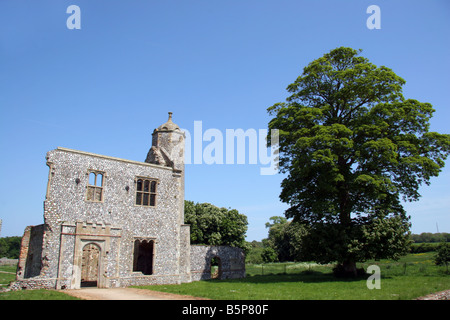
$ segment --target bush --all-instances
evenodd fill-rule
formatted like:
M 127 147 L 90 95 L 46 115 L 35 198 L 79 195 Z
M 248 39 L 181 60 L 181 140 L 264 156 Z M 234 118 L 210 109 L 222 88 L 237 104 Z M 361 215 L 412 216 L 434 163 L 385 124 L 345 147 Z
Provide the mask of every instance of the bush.
M 435 258 L 435 264 L 438 265 L 445 265 L 447 269 L 446 271 L 448 274 L 448 265 L 450 261 L 450 244 L 446 243 L 443 243 L 439 245 Z

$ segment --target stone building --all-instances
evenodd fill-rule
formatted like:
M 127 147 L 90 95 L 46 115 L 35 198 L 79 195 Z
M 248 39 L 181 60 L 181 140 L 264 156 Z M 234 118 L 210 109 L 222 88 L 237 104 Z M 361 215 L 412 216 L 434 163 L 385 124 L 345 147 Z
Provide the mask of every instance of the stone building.
M 85 286 L 95 286 L 103 288 L 138 285 L 182 283 L 214 277 L 236 278 L 245 276 L 244 254 L 242 249 L 222 246 L 190 246 L 190 226 L 184 224 L 184 134 L 172 120 L 171 112 L 168 121 L 153 131 L 152 144 L 144 163 L 58 147 L 47 153 L 46 159 L 49 171 L 46 195 L 44 203 L 44 224 L 27 227 L 23 235 L 16 280 L 10 287 L 14 289 L 37 288 L 75 289 Z M 219 261 L 216 272 L 211 274 L 212 260 Z

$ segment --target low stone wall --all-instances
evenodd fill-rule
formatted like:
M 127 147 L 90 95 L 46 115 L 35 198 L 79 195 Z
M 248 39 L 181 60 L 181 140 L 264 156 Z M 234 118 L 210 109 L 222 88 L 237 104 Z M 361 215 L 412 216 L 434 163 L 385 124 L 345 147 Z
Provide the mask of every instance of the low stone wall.
M 204 280 L 211 279 L 211 262 L 213 258 L 218 258 L 220 262 L 219 261 L 218 279 L 224 279 L 245 278 L 245 255 L 242 249 L 228 246 L 215 246 L 195 245 L 191 245 L 191 253 L 190 257 L 191 263 L 191 275 L 192 281 Z
M 18 259 L 9 259 L 5 257 L 0 259 L 0 266 L 10 266 L 17 265 L 18 263 Z
M 37 277 L 35 277 L 35 278 L 23 280 L 19 280 L 11 283 L 8 289 L 15 291 L 15 290 L 36 289 L 55 289 L 57 279 L 47 279 L 49 278 L 44 279 Z

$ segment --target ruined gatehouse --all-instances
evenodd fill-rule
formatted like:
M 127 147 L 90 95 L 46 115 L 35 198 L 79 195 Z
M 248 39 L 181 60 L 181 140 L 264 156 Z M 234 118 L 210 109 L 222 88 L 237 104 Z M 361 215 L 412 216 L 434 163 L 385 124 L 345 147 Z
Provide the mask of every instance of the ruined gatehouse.
M 245 276 L 244 254 L 241 249 L 224 246 L 195 246 L 190 244 L 190 226 L 184 223 L 184 184 L 185 170 L 184 161 L 185 135 L 172 120 L 170 112 L 168 121 L 154 130 L 152 136 L 152 145 L 144 162 L 133 161 L 59 147 L 47 153 L 46 162 L 49 168 L 48 182 L 44 204 L 44 224 L 27 227 L 23 235 L 16 280 L 10 287 L 14 289 L 39 288 L 76 289 L 85 286 L 96 286 L 102 288 L 157 284 L 175 284 L 211 278 L 211 262 L 219 260 L 218 269 L 212 277 L 237 278 Z

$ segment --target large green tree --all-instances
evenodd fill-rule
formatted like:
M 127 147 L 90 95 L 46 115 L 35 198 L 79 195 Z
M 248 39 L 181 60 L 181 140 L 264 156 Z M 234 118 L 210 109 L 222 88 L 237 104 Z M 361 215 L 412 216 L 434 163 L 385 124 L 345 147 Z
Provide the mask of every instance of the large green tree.
M 290 95 L 285 102 L 277 103 L 267 109 L 273 118 L 269 123 L 269 129 L 279 129 L 280 172 L 288 174 L 282 182 L 281 200 L 291 205 L 285 215 L 308 226 L 308 235 L 305 240 L 305 248 L 316 261 L 327 262 L 337 261 L 345 272 L 356 275 L 356 262 L 369 259 L 396 258 L 407 252 L 410 221 L 399 200 L 414 201 L 419 200 L 419 185 L 430 183 L 430 178 L 438 175 L 450 150 L 450 135 L 429 132 L 429 121 L 434 111 L 431 104 L 403 98 L 402 89 L 405 81 L 385 66 L 378 67 L 360 55 L 361 50 L 340 47 L 313 61 L 303 69 L 303 73 L 286 88 Z
M 247 229 L 248 221 L 245 215 L 240 213 L 235 209 L 220 208 L 209 203 L 197 203 L 185 200 L 185 223 L 190 225 L 190 234 L 191 244 L 220 245 L 227 245 L 235 247 L 239 247 L 245 250 L 250 249 L 245 240 L 245 236 Z

